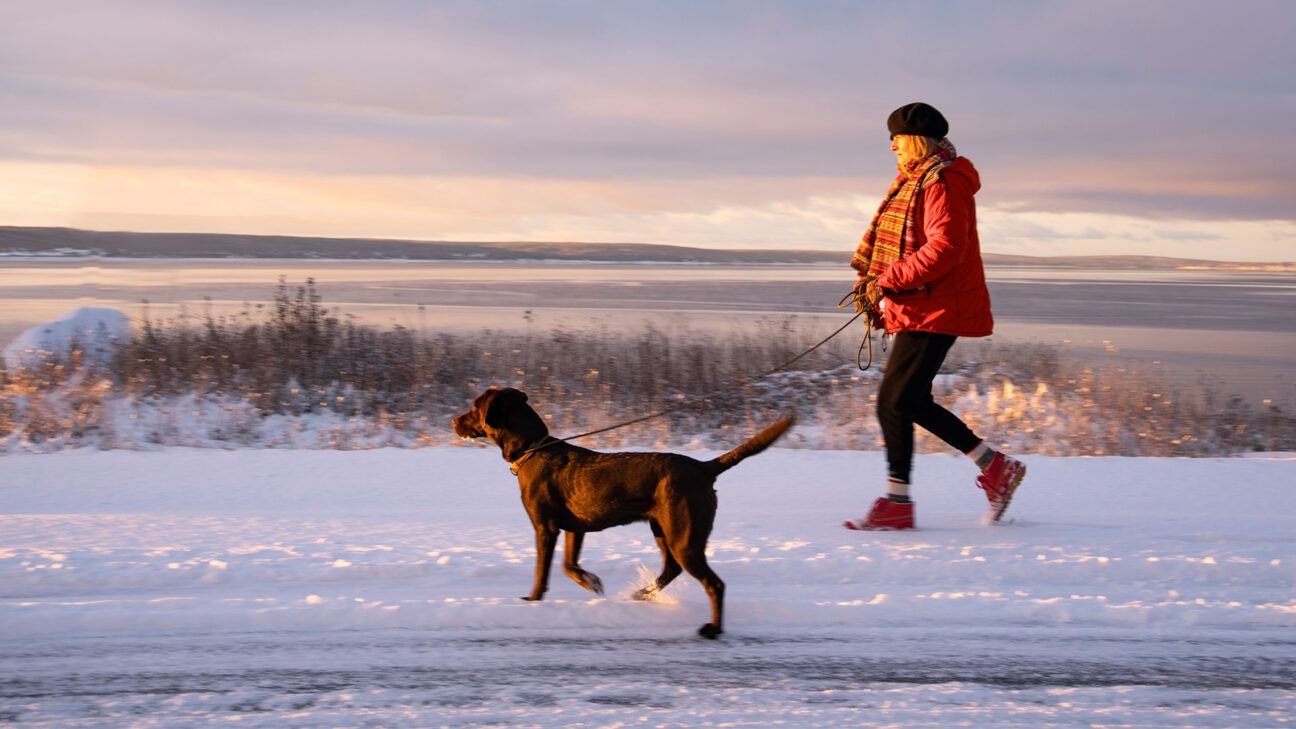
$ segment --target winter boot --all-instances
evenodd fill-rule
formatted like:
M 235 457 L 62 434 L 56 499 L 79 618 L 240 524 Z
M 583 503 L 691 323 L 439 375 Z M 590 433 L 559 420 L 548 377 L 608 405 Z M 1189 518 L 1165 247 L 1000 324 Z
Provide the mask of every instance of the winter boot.
M 876 500 L 869 514 L 861 520 L 849 520 L 844 523 L 845 528 L 853 530 L 898 530 L 915 528 L 914 519 L 914 503 L 898 503 L 883 497 Z
M 998 452 L 991 462 L 976 480 L 978 487 L 983 489 L 990 504 L 986 517 L 989 522 L 998 522 L 1007 508 L 1015 491 L 1023 479 L 1026 471 L 1025 463 Z

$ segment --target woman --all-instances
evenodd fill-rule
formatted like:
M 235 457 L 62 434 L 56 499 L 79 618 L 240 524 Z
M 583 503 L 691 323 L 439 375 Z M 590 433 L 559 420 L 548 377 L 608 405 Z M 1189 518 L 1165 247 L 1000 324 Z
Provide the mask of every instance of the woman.
M 888 466 L 887 495 L 877 500 L 867 516 L 844 524 L 851 529 L 913 529 L 915 508 L 909 494 L 915 422 L 971 458 L 981 471 L 976 481 L 990 502 L 987 520 L 998 522 L 1026 472 L 1024 464 L 992 449 L 955 415 L 933 401 L 931 391 L 934 378 L 957 337 L 978 337 L 991 335 L 993 324 L 976 226 L 974 195 L 980 186 L 977 172 L 969 160 L 959 156 L 947 138 L 948 123 L 939 111 L 924 103 L 911 103 L 892 112 L 887 123 L 899 171 L 851 262 L 859 274 L 861 298 L 882 312 L 873 321 L 895 337 L 878 393 L 878 415 L 885 442 Z

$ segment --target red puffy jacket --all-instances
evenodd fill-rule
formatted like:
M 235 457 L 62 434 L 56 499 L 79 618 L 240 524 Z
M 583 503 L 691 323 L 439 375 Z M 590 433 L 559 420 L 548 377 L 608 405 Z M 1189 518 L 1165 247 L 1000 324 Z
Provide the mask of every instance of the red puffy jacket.
M 958 157 L 941 171 L 939 180 L 925 187 L 914 213 L 917 249 L 904 259 L 892 264 L 878 279 L 879 285 L 887 292 L 883 319 L 887 332 L 914 331 L 934 332 L 966 337 L 989 336 L 993 330 L 993 320 L 978 239 L 974 195 L 980 188 L 979 176 L 971 162 L 963 157 Z

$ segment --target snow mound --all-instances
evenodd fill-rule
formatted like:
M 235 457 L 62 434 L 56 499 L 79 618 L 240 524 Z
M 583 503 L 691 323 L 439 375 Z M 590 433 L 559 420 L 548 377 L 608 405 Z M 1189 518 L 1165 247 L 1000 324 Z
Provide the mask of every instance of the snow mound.
M 86 364 L 103 365 L 110 359 L 116 344 L 129 338 L 132 327 L 129 317 L 117 309 L 98 307 L 81 307 L 53 322 L 35 326 L 23 332 L 4 348 L 1 354 L 7 369 L 15 370 L 34 365 L 51 358 L 63 358 L 74 348 L 84 351 Z

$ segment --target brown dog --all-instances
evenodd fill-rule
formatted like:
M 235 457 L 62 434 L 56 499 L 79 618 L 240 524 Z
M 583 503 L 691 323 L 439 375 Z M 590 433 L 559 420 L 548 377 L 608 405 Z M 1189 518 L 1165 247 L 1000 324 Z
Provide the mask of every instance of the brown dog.
M 683 455 L 664 453 L 600 453 L 550 438 L 546 424 L 527 403 L 527 396 L 516 388 L 489 389 L 475 400 L 469 411 L 453 419 L 454 432 L 465 438 L 487 437 L 497 445 L 518 476 L 523 504 L 536 531 L 537 559 L 533 589 L 527 600 L 540 601 L 547 589 L 551 563 L 559 530 L 566 532 L 564 571 L 579 585 L 600 595 L 604 591 L 600 578 L 579 566 L 579 555 L 585 533 L 644 520 L 648 521 L 663 556 L 663 569 L 653 584 L 640 590 L 634 598 L 647 599 L 667 586 L 683 569 L 701 582 L 710 599 L 713 619 L 698 630 L 703 637 L 716 638 L 722 631 L 722 605 L 725 585 L 706 563 L 705 550 L 718 505 L 714 485 L 717 476 L 746 458 L 765 450 L 793 424 L 792 416 L 783 417 L 735 449 L 706 463 Z

